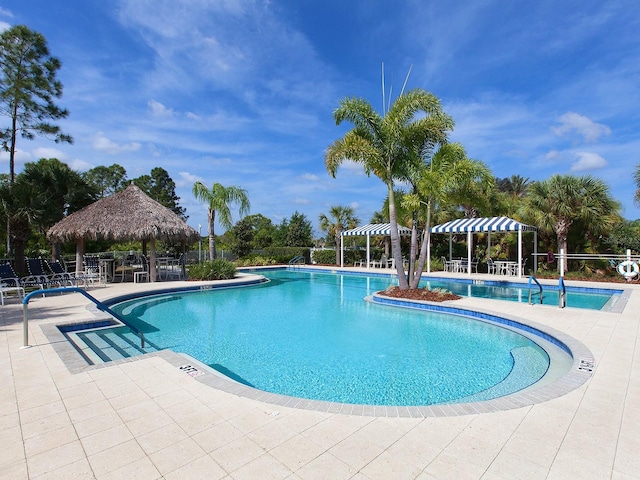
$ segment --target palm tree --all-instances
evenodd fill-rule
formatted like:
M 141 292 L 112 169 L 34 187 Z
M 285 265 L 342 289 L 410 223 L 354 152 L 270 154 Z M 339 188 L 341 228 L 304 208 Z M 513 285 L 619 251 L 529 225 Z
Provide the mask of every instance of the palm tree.
M 558 249 L 567 254 L 567 241 L 569 230 L 573 223 L 579 220 L 592 235 L 606 232 L 619 218 L 618 213 L 621 206 L 610 195 L 608 187 L 602 180 L 589 176 L 554 175 L 547 180 L 533 183 L 530 187 L 523 206 L 523 215 L 531 220 L 533 224 L 545 231 L 556 233 Z M 566 257 L 562 259 L 564 270 L 568 269 Z
M 417 266 L 410 270 L 410 276 L 411 288 L 417 288 L 426 262 L 430 262 L 430 238 L 431 218 L 434 212 L 443 202 L 454 203 L 461 205 L 474 203 L 472 199 L 476 199 L 493 186 L 493 177 L 488 167 L 481 161 L 469 159 L 463 146 L 458 143 L 442 145 L 428 163 L 424 164 L 422 169 L 416 172 L 417 178 L 412 181 L 416 183 L 416 188 L 413 194 L 405 196 L 404 204 L 415 209 L 422 205 L 426 206 L 426 219 L 420 252 Z
M 447 142 L 447 132 L 453 128 L 454 121 L 442 111 L 439 100 L 432 94 L 420 89 L 415 89 L 399 96 L 384 116 L 379 115 L 366 100 L 359 98 L 344 98 L 333 114 L 337 125 L 345 121 L 351 122 L 355 127 L 328 147 L 325 157 L 325 166 L 334 178 L 339 167 L 346 159 L 361 164 L 368 175 L 372 173 L 385 183 L 388 189 L 390 232 L 392 251 L 398 275 L 399 287 L 408 290 L 409 284 L 403 268 L 396 214 L 394 188 L 396 180 L 402 177 L 408 163 L 413 162 L 420 158 L 422 152 L 418 151 L 416 138 L 429 137 L 434 144 Z
M 353 208 L 340 206 L 332 206 L 329 211 L 329 216 L 322 214 L 319 217 L 319 225 L 321 230 L 326 232 L 334 237 L 336 248 L 336 265 L 340 265 L 340 245 L 342 232 L 346 229 L 354 228 L 359 224 L 359 219 L 354 214 Z
M 635 166 L 634 171 L 634 175 L 633 173 L 635 183 L 637 188 L 635 193 L 634 196 L 634 201 L 635 203 L 640 205 L 640 164 L 639 164 Z
M 232 228 L 232 218 L 229 204 L 236 203 L 240 204 L 239 213 L 241 216 L 249 213 L 250 205 L 246 190 L 233 186 L 225 187 L 218 183 L 214 183 L 210 191 L 202 182 L 196 182 L 193 187 L 193 195 L 199 200 L 208 204 L 208 223 L 209 251 L 210 259 L 215 259 L 217 255 L 216 250 L 214 226 L 217 214 L 219 223 L 227 229 Z

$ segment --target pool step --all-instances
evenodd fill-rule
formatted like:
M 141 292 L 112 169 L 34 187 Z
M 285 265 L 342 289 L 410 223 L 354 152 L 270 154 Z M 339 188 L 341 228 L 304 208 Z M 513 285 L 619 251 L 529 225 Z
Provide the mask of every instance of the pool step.
M 139 336 L 134 333 L 126 326 L 119 327 L 83 330 L 66 333 L 67 335 L 76 348 L 85 358 L 91 364 L 98 364 L 153 352 L 161 350 L 151 343 L 145 340 L 145 348 L 141 348 L 141 341 Z

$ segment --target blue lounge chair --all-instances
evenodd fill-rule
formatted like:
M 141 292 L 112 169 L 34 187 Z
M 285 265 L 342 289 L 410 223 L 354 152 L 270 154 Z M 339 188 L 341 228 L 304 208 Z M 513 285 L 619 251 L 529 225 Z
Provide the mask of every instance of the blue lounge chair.
M 49 263 L 45 259 L 45 263 L 47 267 L 51 272 L 51 281 L 57 283 L 60 287 L 71 286 L 75 286 L 77 283 L 77 279 L 74 273 L 67 272 L 66 270 L 58 260 Z
M 3 307 L 5 304 L 5 296 L 9 293 L 17 293 L 19 298 L 23 298 L 25 294 L 24 289 L 17 275 L 10 264 L 2 264 L 0 267 L 0 300 Z
M 21 281 L 23 285 L 37 285 L 41 290 L 52 286 L 53 285 L 57 285 L 50 275 L 45 272 L 42 260 L 41 258 L 27 258 L 26 262 L 29 275 L 22 278 Z

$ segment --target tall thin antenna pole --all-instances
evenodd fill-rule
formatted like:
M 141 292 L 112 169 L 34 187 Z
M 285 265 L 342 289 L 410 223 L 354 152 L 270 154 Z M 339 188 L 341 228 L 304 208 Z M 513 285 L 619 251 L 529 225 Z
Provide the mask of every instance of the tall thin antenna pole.
M 386 105 L 385 96 L 385 85 L 384 66 L 384 62 L 382 62 L 382 98 L 383 116 L 386 114 L 385 109 L 385 103 Z
M 402 95 L 403 94 L 407 83 L 411 72 L 412 70 L 412 65 L 411 65 L 408 72 L 403 85 L 402 90 L 400 95 Z

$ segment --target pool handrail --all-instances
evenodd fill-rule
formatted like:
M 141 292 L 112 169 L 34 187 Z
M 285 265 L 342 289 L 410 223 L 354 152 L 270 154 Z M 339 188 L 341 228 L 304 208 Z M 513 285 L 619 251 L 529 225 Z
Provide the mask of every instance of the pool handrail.
M 145 340 L 144 333 L 135 327 L 127 323 L 125 319 L 106 305 L 98 300 L 83 289 L 79 287 L 62 287 L 60 288 L 42 289 L 31 292 L 24 297 L 22 301 L 23 305 L 23 348 L 29 347 L 28 334 L 28 303 L 32 296 L 39 295 L 45 296 L 50 293 L 68 293 L 75 292 L 80 293 L 96 305 L 99 310 L 108 313 L 120 322 L 125 325 L 135 334 L 141 339 L 141 348 L 145 349 Z
M 561 308 L 565 308 L 566 306 L 566 289 L 563 278 L 562 276 L 559 277 L 558 290 L 558 303 L 559 301 L 558 307 Z
M 530 275 L 532 276 L 529 276 L 528 286 L 529 290 L 528 297 L 528 304 L 531 305 L 533 304 L 532 299 L 532 295 L 539 295 L 541 305 L 543 302 L 543 290 L 542 286 L 539 282 L 535 277 L 536 276 Z M 532 292 L 532 285 L 533 281 L 538 287 L 539 291 L 537 292 Z
M 297 255 L 299 256 L 296 256 L 290 260 L 289 259 L 288 265 L 301 264 L 306 264 L 305 257 L 301 255 Z

